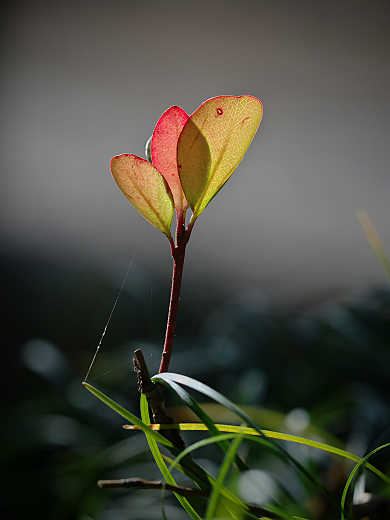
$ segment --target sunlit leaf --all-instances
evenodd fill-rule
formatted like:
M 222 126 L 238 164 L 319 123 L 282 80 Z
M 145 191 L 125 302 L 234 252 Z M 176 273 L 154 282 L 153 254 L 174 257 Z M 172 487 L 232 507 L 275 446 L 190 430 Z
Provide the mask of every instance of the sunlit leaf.
M 169 381 L 168 384 L 171 388 L 190 409 L 201 419 L 208 429 L 211 435 L 215 435 L 218 434 L 218 430 L 215 425 L 213 421 L 204 411 L 195 399 L 179 385 L 173 381 Z M 237 466 L 241 471 L 245 471 L 249 469 L 247 465 L 237 456 L 236 461 Z M 220 447 L 222 451 L 227 452 L 229 448 L 229 443 L 220 442 Z
M 261 436 L 265 437 L 263 432 L 255 422 L 241 409 L 223 395 L 203 383 L 184 375 L 166 372 L 164 373 L 160 373 L 152 377 L 152 381 L 159 381 L 168 385 L 170 380 L 193 389 L 207 396 L 236 414 L 247 424 L 256 430 L 259 434 Z M 327 490 L 319 480 L 313 475 L 297 460 L 293 457 L 285 450 L 278 445 L 275 445 L 299 472 L 306 476 L 308 483 L 317 486 L 326 494 L 328 494 Z
M 144 217 L 147 220 L 170 238 L 170 227 L 174 213 L 173 200 L 165 181 L 159 172 L 147 161 L 141 158 L 131 154 L 122 154 L 112 158 L 111 163 L 111 168 L 112 174 L 116 182 L 123 193 Z
M 390 478 L 374 466 L 354 454 L 335 446 L 330 445 L 325 443 L 299 436 L 290 434 L 262 429 L 262 437 L 281 440 L 294 443 L 300 444 L 327 452 L 347 459 L 359 463 L 365 462 L 365 467 L 390 486 Z M 176 429 L 182 431 L 205 431 L 208 429 L 206 425 L 201 423 L 181 423 L 177 424 L 153 424 L 149 427 L 154 431 Z M 246 427 L 231 425 L 215 424 L 216 429 L 220 432 L 230 432 L 233 434 L 240 434 L 260 437 L 258 430 L 250 427 Z M 124 425 L 123 427 L 128 430 L 136 430 L 141 429 L 137 426 L 131 425 Z M 275 445 L 264 444 L 269 448 L 273 448 L 280 455 Z
M 287 427 L 286 422 L 286 414 L 273 410 L 256 406 L 240 405 L 240 408 L 255 422 L 262 425 L 270 430 L 279 430 Z M 220 423 L 241 424 L 242 421 L 237 415 L 221 405 L 214 403 L 200 402 L 201 407 L 212 419 L 216 423 Z M 185 422 L 195 422 L 198 416 L 186 406 L 169 406 L 169 414 L 175 423 Z M 342 442 L 334 436 L 310 422 L 302 432 L 306 435 L 319 438 L 339 447 L 343 446 Z
M 166 111 L 160 118 L 154 130 L 151 143 L 151 153 L 152 163 L 155 167 L 163 176 L 167 182 L 172 193 L 176 209 L 180 212 L 187 207 L 187 202 L 181 186 L 177 165 L 177 148 L 178 140 L 183 128 L 189 117 L 184 110 L 177 106 L 173 106 Z
M 208 100 L 197 109 L 187 122 L 180 136 L 178 144 L 178 166 L 182 187 L 195 216 L 198 216 L 230 177 L 240 162 L 248 148 L 258 128 L 262 118 L 262 104 L 257 98 L 250 96 L 220 96 Z

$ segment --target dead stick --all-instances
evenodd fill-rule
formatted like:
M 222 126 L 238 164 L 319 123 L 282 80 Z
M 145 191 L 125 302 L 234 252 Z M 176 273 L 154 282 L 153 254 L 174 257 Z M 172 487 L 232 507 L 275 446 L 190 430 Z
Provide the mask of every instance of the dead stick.
M 183 496 L 202 496 L 206 497 L 210 495 L 208 492 L 204 490 L 191 488 L 165 483 L 165 484 L 161 481 L 153 481 L 140 478 L 126 478 L 128 479 L 110 480 L 99 480 L 97 485 L 101 488 L 127 488 L 150 489 L 160 490 L 164 488 L 169 491 L 177 493 Z
M 209 491 L 200 489 L 189 488 L 182 486 L 165 483 L 161 481 L 152 481 L 139 478 L 126 478 L 128 479 L 108 480 L 99 480 L 97 485 L 101 488 L 124 488 L 147 489 L 161 490 L 164 488 L 168 491 L 187 497 L 195 496 L 208 497 L 210 495 Z M 268 518 L 276 518 L 272 513 L 258 506 L 247 504 L 248 509 L 251 513 L 259 516 L 262 515 L 267 515 Z
M 153 382 L 150 378 L 149 372 L 141 349 L 134 350 L 133 366 L 137 374 L 138 389 L 139 393 L 143 393 L 146 395 L 149 406 L 152 413 L 152 417 L 153 423 L 165 423 L 169 424 L 174 423 L 172 419 L 167 413 L 165 406 L 165 401 L 160 384 Z M 163 435 L 173 443 L 175 447 L 181 451 L 186 448 L 179 432 L 172 433 L 173 429 L 167 435 L 164 431 Z
M 152 422 L 157 424 L 161 423 L 172 424 L 174 423 L 173 419 L 168 415 L 165 406 L 165 400 L 162 391 L 162 386 L 158 383 L 154 383 L 150 378 L 149 372 L 141 348 L 134 351 L 133 365 L 137 374 L 138 388 L 139 392 L 145 394 L 152 414 Z M 210 489 L 210 484 L 206 474 L 203 469 L 195 465 L 190 454 L 188 454 L 182 460 L 182 466 L 191 473 L 189 474 L 197 483 L 202 489 Z M 181 451 L 185 449 L 185 445 L 178 430 L 164 430 L 160 433 L 173 443 L 174 447 L 169 448 L 172 454 L 176 457 Z

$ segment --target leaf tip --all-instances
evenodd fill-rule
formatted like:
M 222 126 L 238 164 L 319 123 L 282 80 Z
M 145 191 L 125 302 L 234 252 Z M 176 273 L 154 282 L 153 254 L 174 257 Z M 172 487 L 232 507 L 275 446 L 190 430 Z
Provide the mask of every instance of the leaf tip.
M 121 160 L 126 157 L 136 157 L 132 154 L 119 154 L 114 156 L 113 156 L 110 161 L 110 170 L 113 176 L 114 176 L 114 173 L 113 168 L 116 162 Z
M 91 387 L 92 388 L 90 384 L 85 381 L 82 381 L 81 383 L 83 387 L 87 389 L 89 391 L 91 391 Z

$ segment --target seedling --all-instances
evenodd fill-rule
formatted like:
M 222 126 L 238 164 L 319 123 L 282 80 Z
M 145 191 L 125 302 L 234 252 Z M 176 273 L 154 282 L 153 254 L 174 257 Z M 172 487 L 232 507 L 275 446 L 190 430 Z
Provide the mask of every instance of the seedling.
M 178 106 L 170 107 L 160 118 L 146 147 L 147 160 L 131 154 L 118 155 L 111 160 L 111 172 L 120 189 L 141 215 L 164 234 L 168 238 L 173 264 L 172 281 L 165 337 L 158 374 L 151 378 L 141 351 L 135 350 L 134 364 L 138 377 L 141 419 L 87 382 L 82 383 L 88 390 L 131 424 L 123 426 L 128 430 L 141 430 L 145 435 L 151 452 L 164 480 L 152 481 L 133 477 L 114 481 L 99 481 L 99 487 L 116 487 L 152 489 L 161 489 L 163 494 L 168 490 L 174 494 L 190 518 L 197 520 L 219 517 L 236 519 L 253 518 L 280 518 L 305 520 L 307 512 L 303 504 L 293 503 L 293 513 L 274 503 L 260 506 L 244 502 L 225 482 L 231 471 L 246 471 L 248 467 L 238 454 L 239 445 L 245 441 L 259 444 L 296 470 L 307 487 L 321 492 L 335 512 L 335 517 L 345 518 L 347 494 L 356 473 L 363 466 L 389 486 L 390 478 L 367 461 L 369 457 L 390 444 L 385 444 L 365 457 L 361 458 L 339 447 L 298 436 L 263 429 L 244 411 L 223 395 L 206 385 L 189 377 L 168 372 L 173 348 L 186 248 L 197 219 L 231 176 L 244 156 L 254 137 L 262 119 L 262 104 L 256 97 L 245 96 L 221 96 L 206 100 L 190 117 Z M 276 440 L 302 444 L 357 463 L 348 480 L 341 501 L 341 507 L 337 508 L 321 482 L 296 460 Z M 165 409 L 163 396 L 160 391 L 161 384 L 167 387 L 198 417 L 200 422 L 175 424 Z M 236 415 L 243 426 L 216 424 L 196 400 L 183 386 L 200 393 Z M 225 453 L 218 475 L 215 479 L 192 459 L 192 452 L 211 444 L 218 446 Z M 210 437 L 186 447 L 180 436 L 180 431 L 209 431 Z M 172 474 L 174 469 L 186 474 L 194 482 L 194 487 L 185 487 L 177 484 Z M 170 451 L 174 459 L 161 452 L 160 446 Z M 198 503 L 203 499 L 207 504 Z
M 173 266 L 171 292 L 166 332 L 159 372 L 166 372 L 169 367 L 173 347 L 186 247 L 196 220 L 234 172 L 247 150 L 260 124 L 262 117 L 262 104 L 257 98 L 250 96 L 220 96 L 205 101 L 190 117 L 178 106 L 170 107 L 159 119 L 147 148 L 149 161 L 131 154 L 124 154 L 114 157 L 111 162 L 111 170 L 116 183 L 127 198 L 148 221 L 166 235 L 170 243 Z M 174 215 L 176 213 L 176 230 L 175 237 L 170 234 Z M 189 208 L 193 211 L 188 224 L 186 224 L 186 215 Z

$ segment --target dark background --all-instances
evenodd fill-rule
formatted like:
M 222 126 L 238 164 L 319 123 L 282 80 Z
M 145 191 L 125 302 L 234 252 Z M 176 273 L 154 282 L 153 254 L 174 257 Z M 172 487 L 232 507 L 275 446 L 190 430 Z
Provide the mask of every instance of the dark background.
M 159 494 L 116 494 L 96 490 L 95 480 L 106 475 L 155 477 L 141 436 L 130 437 L 120 429 L 121 421 L 80 387 L 130 259 L 130 272 L 89 380 L 136 411 L 136 388 L 129 361 L 134 347 L 142 346 L 152 371 L 157 370 L 165 325 L 170 278 L 169 248 L 164 236 L 142 219 L 115 187 L 108 170 L 109 158 L 119 153 L 144 154 L 144 145 L 161 113 L 175 103 L 190 113 L 205 99 L 220 94 L 253 94 L 264 103 L 264 120 L 251 148 L 233 178 L 199 218 L 188 249 L 176 347 L 171 369 L 207 381 L 240 403 L 253 404 L 288 414 L 295 409 L 304 409 L 315 424 L 338 436 L 359 455 L 389 439 L 389 295 L 382 270 L 369 248 L 354 214 L 366 208 L 385 243 L 390 244 L 389 216 L 390 10 L 388 1 L 299 2 L 241 1 L 179 2 L 9 2 L 2 18 L 1 145 L 1 280 L 3 307 L 2 344 L 3 421 L 4 508 L 9 518 L 121 519 L 149 507 L 151 518 L 160 518 Z

